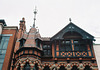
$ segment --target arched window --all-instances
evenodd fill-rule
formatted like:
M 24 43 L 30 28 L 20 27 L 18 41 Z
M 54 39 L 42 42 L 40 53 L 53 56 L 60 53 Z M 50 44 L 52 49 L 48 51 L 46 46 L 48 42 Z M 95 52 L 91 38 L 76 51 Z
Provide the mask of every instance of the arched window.
M 73 31 L 70 31 L 66 33 L 63 35 L 64 40 L 65 39 L 73 39 L 78 38 L 82 38 L 82 35 L 77 32 Z
M 26 63 L 24 67 L 24 70 L 30 70 L 30 66 L 29 63 Z
M 64 66 L 61 66 L 59 70 L 66 70 Z
M 36 63 L 34 67 L 34 70 L 39 70 L 38 64 Z
M 50 70 L 49 66 L 45 66 L 43 70 Z
M 78 66 L 73 66 L 71 70 L 80 70 L 76 67 Z
M 89 67 L 91 66 L 86 65 L 84 69 L 85 70 L 93 70 Z

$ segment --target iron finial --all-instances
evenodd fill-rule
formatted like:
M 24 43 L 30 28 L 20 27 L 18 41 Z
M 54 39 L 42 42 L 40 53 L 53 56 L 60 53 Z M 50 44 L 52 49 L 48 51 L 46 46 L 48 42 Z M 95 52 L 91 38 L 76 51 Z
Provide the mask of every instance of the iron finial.
M 70 17 L 69 19 L 70 23 L 72 21 Z
M 37 12 L 36 6 L 35 5 L 34 16 L 34 20 L 33 27 L 35 27 L 36 16 Z

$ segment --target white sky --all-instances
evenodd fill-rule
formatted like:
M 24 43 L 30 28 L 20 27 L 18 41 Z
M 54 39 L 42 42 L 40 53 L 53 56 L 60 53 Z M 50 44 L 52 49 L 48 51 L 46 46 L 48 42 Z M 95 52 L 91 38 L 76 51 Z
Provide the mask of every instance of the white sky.
M 31 25 L 32 27 L 33 23 L 33 11 L 36 4 L 38 12 L 37 16 L 36 25 L 39 28 L 41 36 L 44 37 L 52 37 L 54 35 L 60 30 L 64 27 L 69 23 L 69 18 L 72 18 L 72 22 L 86 31 L 96 37 L 100 37 L 100 0 L 0 0 L 0 19 L 5 19 L 5 20 L 7 24 L 7 25 L 14 26 L 19 26 L 19 22 L 23 16 L 24 18 L 25 16 L 26 22 L 27 31 L 29 31 Z

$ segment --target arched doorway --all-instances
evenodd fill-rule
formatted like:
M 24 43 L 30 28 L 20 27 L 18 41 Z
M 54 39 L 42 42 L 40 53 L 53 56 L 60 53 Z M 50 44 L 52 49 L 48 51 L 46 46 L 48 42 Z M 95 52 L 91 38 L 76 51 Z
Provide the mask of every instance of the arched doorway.
M 50 70 L 49 66 L 45 66 L 43 70 Z
M 30 66 L 29 63 L 26 63 L 24 67 L 24 70 L 30 70 Z
M 39 70 L 38 64 L 36 63 L 34 67 L 34 70 Z
M 60 69 L 58 70 L 66 70 L 64 66 L 60 66 Z
M 71 70 L 80 70 L 76 67 L 78 66 L 73 66 Z
M 85 70 L 93 70 L 89 67 L 91 66 L 86 65 L 84 69 Z

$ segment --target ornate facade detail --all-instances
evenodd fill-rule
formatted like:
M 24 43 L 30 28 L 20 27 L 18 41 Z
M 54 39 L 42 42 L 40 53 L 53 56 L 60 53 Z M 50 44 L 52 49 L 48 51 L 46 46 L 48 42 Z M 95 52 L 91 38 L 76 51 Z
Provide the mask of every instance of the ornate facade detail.
M 46 37 L 41 37 L 38 30 L 34 27 L 36 26 L 31 27 L 30 31 L 27 33 L 23 32 L 21 37 L 16 40 L 18 40 L 20 41 L 16 41 L 16 46 L 14 57 L 13 55 L 15 62 L 11 65 L 14 66 L 13 70 L 19 69 L 18 68 L 22 70 L 26 68 L 26 69 L 35 70 L 82 70 L 86 69 L 90 70 L 92 69 L 96 69 L 98 70 L 96 60 L 94 55 L 93 46 L 94 37 L 77 26 L 71 22 L 67 25 L 67 26 L 57 33 L 57 34 L 50 38 Z

